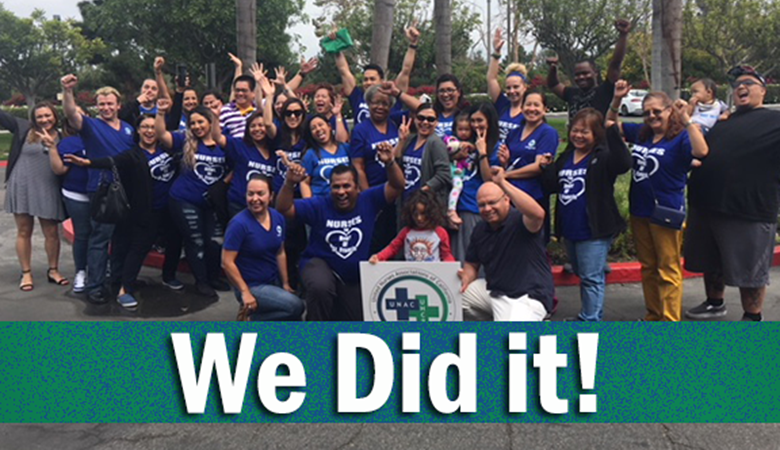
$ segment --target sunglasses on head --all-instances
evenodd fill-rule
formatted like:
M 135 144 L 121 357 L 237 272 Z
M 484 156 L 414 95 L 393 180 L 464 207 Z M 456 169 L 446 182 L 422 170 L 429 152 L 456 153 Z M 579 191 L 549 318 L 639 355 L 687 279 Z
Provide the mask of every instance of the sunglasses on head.
M 304 114 L 303 110 L 288 110 L 284 112 L 284 115 L 287 117 L 299 117 L 303 115 Z
M 437 121 L 437 118 L 434 116 L 429 116 L 417 115 L 416 117 L 418 121 L 424 122 L 433 123 Z

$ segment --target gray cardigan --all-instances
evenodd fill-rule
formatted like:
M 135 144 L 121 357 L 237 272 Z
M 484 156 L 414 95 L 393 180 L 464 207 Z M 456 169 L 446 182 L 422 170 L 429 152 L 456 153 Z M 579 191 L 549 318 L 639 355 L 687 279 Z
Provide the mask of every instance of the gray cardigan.
M 435 134 L 431 134 L 425 145 L 425 150 L 423 154 L 422 163 L 421 184 L 429 186 L 429 188 L 438 198 L 442 206 L 446 211 L 448 197 L 452 187 L 452 177 L 449 157 L 446 145 L 440 137 Z M 406 145 L 417 140 L 417 134 L 411 134 L 406 141 Z M 398 161 L 403 168 L 402 159 Z

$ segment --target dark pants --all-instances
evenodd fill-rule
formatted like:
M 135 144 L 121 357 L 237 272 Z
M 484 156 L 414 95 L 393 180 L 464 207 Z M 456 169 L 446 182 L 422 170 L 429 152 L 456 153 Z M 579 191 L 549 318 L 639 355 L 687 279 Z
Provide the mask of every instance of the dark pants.
M 115 282 L 119 281 L 126 292 L 131 294 L 135 292 L 135 283 L 148 253 L 152 247 L 158 236 L 161 228 L 165 230 L 167 243 L 163 268 L 163 281 L 169 281 L 175 278 L 181 251 L 181 237 L 176 226 L 171 221 L 170 214 L 167 209 L 153 211 L 150 222 L 142 224 L 126 222 L 117 225 L 112 242 L 111 268 L 117 271 L 112 274 Z
M 173 221 L 177 226 L 184 239 L 184 246 L 187 260 L 197 283 L 206 283 L 210 280 L 218 279 L 220 272 L 220 259 L 221 245 L 214 240 L 217 228 L 217 221 L 214 211 L 208 206 L 199 206 L 171 198 L 169 202 L 169 208 Z
M 307 262 L 301 272 L 301 281 L 304 288 L 307 314 L 306 321 L 363 321 L 363 316 L 360 283 L 346 284 L 339 279 L 324 260 L 318 258 L 314 258 Z
M 308 241 L 307 237 L 306 226 L 302 221 L 295 219 L 291 219 L 285 218 L 286 226 L 286 237 L 284 245 L 287 258 L 288 279 L 290 286 L 294 289 L 299 289 L 300 282 L 299 265 L 301 255 L 305 249 Z
M 73 256 L 76 271 L 87 271 L 88 250 L 89 238 L 91 232 L 91 228 L 90 203 L 74 200 L 63 196 L 63 200 L 68 214 L 71 218 L 74 236 L 73 249 Z
M 397 212 L 395 202 L 388 205 L 379 212 L 377 216 L 371 243 L 371 254 L 379 253 L 383 249 L 395 238 L 398 233 L 397 224 Z

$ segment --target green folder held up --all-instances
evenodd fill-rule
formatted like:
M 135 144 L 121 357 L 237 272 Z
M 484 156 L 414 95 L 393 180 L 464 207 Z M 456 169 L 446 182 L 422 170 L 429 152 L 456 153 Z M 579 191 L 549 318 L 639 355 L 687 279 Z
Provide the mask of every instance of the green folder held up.
M 336 39 L 331 39 L 327 35 L 320 40 L 320 44 L 327 53 L 337 53 L 351 48 L 354 44 L 352 39 L 347 29 L 342 27 L 336 34 Z

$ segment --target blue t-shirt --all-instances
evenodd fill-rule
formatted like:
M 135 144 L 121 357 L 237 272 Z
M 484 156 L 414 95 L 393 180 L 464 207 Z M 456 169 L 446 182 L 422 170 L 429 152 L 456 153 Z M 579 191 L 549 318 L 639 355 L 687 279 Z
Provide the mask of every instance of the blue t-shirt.
M 661 206 L 682 210 L 686 207 L 684 193 L 688 175 L 693 157 L 688 131 L 684 130 L 671 140 L 664 139 L 654 144 L 651 138 L 643 142 L 639 142 L 639 131 L 643 125 L 624 123 L 623 130 L 626 141 L 632 144 L 633 169 L 630 193 L 630 213 L 638 217 L 651 217 L 653 212 L 656 198 Z
M 382 133 L 376 128 L 371 120 L 367 120 L 353 128 L 350 146 L 350 159 L 363 158 L 365 167 L 365 171 L 369 186 L 376 186 L 385 183 L 387 180 L 385 165 L 379 159 L 376 149 L 379 144 L 383 142 L 388 142 L 393 148 L 398 142 L 398 127 L 394 120 L 387 120 L 387 133 Z
M 336 209 L 330 196 L 315 197 L 295 201 L 296 217 L 311 227 L 309 243 L 302 255 L 300 266 L 302 270 L 311 258 L 320 258 L 326 261 L 331 269 L 345 282 L 351 284 L 359 281 L 359 262 L 369 260 L 370 248 L 377 213 L 387 205 L 384 192 L 385 188 L 382 184 L 369 189 L 359 194 L 356 206 L 352 211 L 342 212 Z
M 288 159 L 292 162 L 300 164 L 306 147 L 305 139 L 300 139 L 297 143 L 291 146 L 282 144 L 286 141 L 282 137 L 282 129 L 277 127 L 278 133 L 272 145 L 274 156 L 277 150 L 282 150 L 286 152 Z M 279 192 L 284 182 L 286 176 L 287 168 L 284 164 L 282 158 L 276 157 L 276 171 L 273 180 L 273 184 L 274 192 Z M 299 187 L 295 189 L 298 191 Z
M 522 126 L 523 118 L 523 114 L 521 113 L 516 116 L 511 116 L 511 103 L 505 93 L 501 93 L 494 104 L 496 110 L 499 116 L 500 141 L 506 141 L 509 132 Z
M 200 140 L 195 157 L 195 164 L 193 168 L 185 167 L 171 188 L 169 194 L 175 200 L 187 202 L 200 207 L 206 206 L 205 195 L 211 185 L 220 180 L 226 175 L 227 171 L 226 157 L 222 149 L 216 145 L 211 147 L 204 145 Z M 172 133 L 173 139 L 173 151 L 181 154 L 186 137 L 177 133 Z
M 237 214 L 229 223 L 225 232 L 223 249 L 238 252 L 235 262 L 244 281 L 250 287 L 261 285 L 275 285 L 279 280 L 279 273 L 277 259 L 277 254 L 284 243 L 286 235 L 284 216 L 273 208 L 269 208 L 271 222 L 270 229 L 266 230 L 259 222 L 250 211 L 246 209 Z
M 87 186 L 89 177 L 87 168 L 68 163 L 64 163 L 69 169 L 65 176 L 62 184 L 62 188 L 69 191 L 85 194 L 87 193 Z M 70 154 L 83 158 L 87 158 L 85 147 L 82 139 L 78 136 L 71 136 L 63 139 L 58 143 L 57 148 L 61 157 Z
M 458 202 L 457 211 L 465 211 L 477 214 L 479 213 L 479 209 L 477 205 L 477 193 L 483 182 L 479 169 L 479 165 L 477 160 L 478 156 L 477 150 L 467 156 L 467 168 L 464 172 L 463 183 L 463 187 Z M 501 165 L 498 156 L 498 145 L 489 157 L 488 161 L 490 166 L 496 166 Z
M 548 153 L 554 156 L 556 155 L 559 141 L 559 136 L 555 128 L 545 123 L 536 128 L 526 139 L 522 140 L 524 121 L 521 126 L 510 131 L 507 137 L 506 142 L 510 155 L 507 172 L 519 169 L 529 164 L 533 164 L 537 155 Z M 538 201 L 544 197 L 540 177 L 520 179 L 509 179 L 510 183 L 522 190 Z
M 313 196 L 324 196 L 330 194 L 330 187 L 331 173 L 334 167 L 341 165 L 348 165 L 350 162 L 348 144 L 339 144 L 335 154 L 331 154 L 323 149 L 319 148 L 319 157 L 316 150 L 309 148 L 303 156 L 302 166 L 306 169 L 307 174 L 311 177 L 311 187 Z
M 83 140 L 88 159 L 95 159 L 115 156 L 135 146 L 133 127 L 125 122 L 120 121 L 120 128 L 116 130 L 103 120 L 82 116 L 82 128 L 80 131 L 80 135 Z M 89 179 L 87 188 L 88 192 L 95 192 L 99 184 L 102 174 L 107 181 L 113 178 L 110 171 L 98 170 L 91 170 L 88 175 Z
M 370 114 L 368 105 L 365 99 L 364 90 L 360 87 L 355 87 L 352 92 L 348 97 L 352 111 L 355 126 L 370 119 Z M 396 113 L 403 110 L 403 105 L 397 100 L 394 105 L 390 110 L 391 114 Z M 332 121 L 331 125 L 335 128 L 335 121 Z
M 421 147 L 415 151 L 416 139 L 408 144 L 402 158 L 405 181 L 405 189 L 403 195 L 404 200 L 415 191 L 421 188 L 422 168 L 422 159 L 426 145 L 421 146 Z
M 147 158 L 150 173 L 153 183 L 153 195 L 152 208 L 155 210 L 161 210 L 166 208 L 168 204 L 168 198 L 170 189 L 174 181 L 177 170 L 177 158 L 159 148 L 154 154 L 144 151 Z
M 560 234 L 566 239 L 573 241 L 583 241 L 591 239 L 592 235 L 589 225 L 589 218 L 587 208 L 587 201 L 586 184 L 588 167 L 592 154 L 588 155 L 578 163 L 574 164 L 574 152 L 567 161 L 558 173 L 558 178 L 560 185 L 560 191 L 558 195 L 558 214 L 560 214 Z
M 249 146 L 241 139 L 226 136 L 227 141 L 224 151 L 234 173 L 228 192 L 228 198 L 229 202 L 243 206 L 246 204 L 246 191 L 249 178 L 254 174 L 261 174 L 266 176 L 273 180 L 276 174 L 277 169 L 275 152 L 269 151 L 269 158 L 265 158 L 255 146 Z
M 438 114 L 438 122 L 435 131 L 436 135 L 442 138 L 446 136 L 452 136 L 453 132 L 454 120 L 457 115 L 455 113 L 446 118 L 443 114 Z

